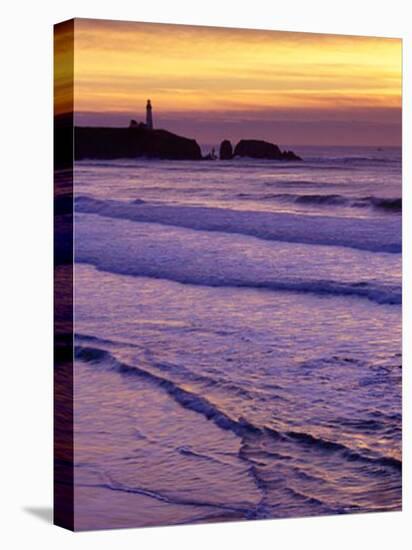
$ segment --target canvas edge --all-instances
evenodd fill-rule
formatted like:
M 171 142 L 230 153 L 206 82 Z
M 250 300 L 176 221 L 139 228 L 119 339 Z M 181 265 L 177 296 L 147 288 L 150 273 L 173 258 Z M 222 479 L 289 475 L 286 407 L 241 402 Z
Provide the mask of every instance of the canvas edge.
M 54 431 L 54 501 L 53 524 L 74 531 L 74 456 L 73 349 L 73 166 L 73 145 L 74 99 L 73 81 L 74 75 L 74 19 L 54 25 L 53 41 L 54 45 L 54 204 L 54 372 Z

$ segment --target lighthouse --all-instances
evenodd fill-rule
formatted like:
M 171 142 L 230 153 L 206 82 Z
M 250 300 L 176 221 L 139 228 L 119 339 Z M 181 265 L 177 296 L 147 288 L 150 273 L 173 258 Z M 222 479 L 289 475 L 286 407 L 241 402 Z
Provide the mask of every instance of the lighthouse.
M 146 111 L 146 127 L 149 129 L 153 129 L 152 109 L 152 107 L 150 99 L 147 100 Z

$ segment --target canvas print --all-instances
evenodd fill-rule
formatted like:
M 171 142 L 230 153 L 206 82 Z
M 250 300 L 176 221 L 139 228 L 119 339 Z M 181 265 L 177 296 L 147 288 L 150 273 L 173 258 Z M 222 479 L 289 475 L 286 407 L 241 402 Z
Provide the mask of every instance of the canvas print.
M 401 185 L 401 39 L 76 19 L 55 25 L 55 524 L 75 530 L 172 525 L 401 510 L 401 428 Z

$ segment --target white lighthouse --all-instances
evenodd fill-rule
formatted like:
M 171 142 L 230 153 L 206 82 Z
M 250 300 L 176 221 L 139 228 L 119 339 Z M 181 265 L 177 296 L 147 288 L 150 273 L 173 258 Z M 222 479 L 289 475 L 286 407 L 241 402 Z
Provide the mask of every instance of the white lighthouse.
M 153 128 L 152 107 L 150 99 L 147 100 L 146 111 L 146 127 L 149 129 L 153 129 Z

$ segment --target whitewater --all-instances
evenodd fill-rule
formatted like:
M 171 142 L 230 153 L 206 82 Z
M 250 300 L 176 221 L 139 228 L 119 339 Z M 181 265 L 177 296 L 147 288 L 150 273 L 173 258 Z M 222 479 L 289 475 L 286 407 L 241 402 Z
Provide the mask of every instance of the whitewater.
M 75 271 L 74 275 L 75 373 L 75 476 L 76 524 L 79 529 L 186 523 L 396 510 L 401 509 L 401 304 L 402 300 L 401 225 L 401 158 L 399 148 L 295 148 L 304 162 L 261 161 L 249 159 L 222 161 L 87 160 L 75 163 Z

